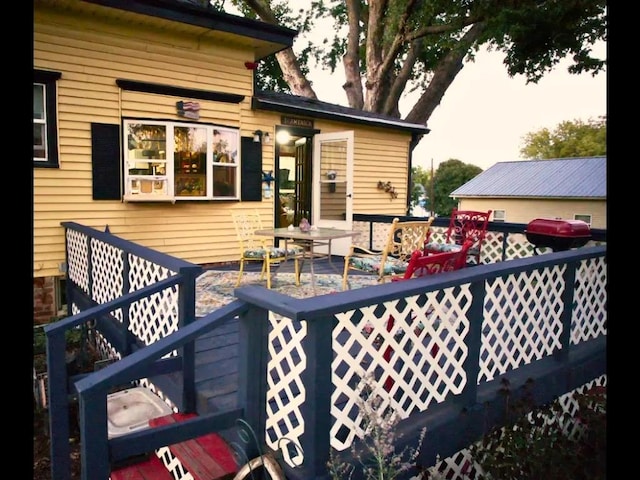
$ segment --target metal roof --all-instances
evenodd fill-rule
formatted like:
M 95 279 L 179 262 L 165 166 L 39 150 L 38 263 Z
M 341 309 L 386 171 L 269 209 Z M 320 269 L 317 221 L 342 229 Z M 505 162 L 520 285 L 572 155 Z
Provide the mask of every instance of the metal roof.
M 606 199 L 606 156 L 503 162 L 497 163 L 453 191 L 449 196 L 458 198 L 469 197 L 536 197 L 557 198 Z
M 431 130 L 423 124 L 417 124 L 393 117 L 334 104 L 306 97 L 276 92 L 260 90 L 255 92 L 252 101 L 252 108 L 301 115 L 305 115 L 317 118 L 323 118 L 361 124 L 383 126 L 411 132 L 415 134 L 426 134 Z

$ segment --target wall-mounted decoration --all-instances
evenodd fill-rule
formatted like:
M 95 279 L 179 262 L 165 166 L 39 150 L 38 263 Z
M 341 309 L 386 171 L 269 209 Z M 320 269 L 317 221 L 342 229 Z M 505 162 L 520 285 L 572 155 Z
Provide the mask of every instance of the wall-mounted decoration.
M 398 197 L 398 193 L 396 192 L 395 187 L 393 187 L 390 181 L 385 182 L 379 181 L 377 185 L 378 190 L 383 190 L 390 195 L 392 199 L 394 199 Z
M 176 101 L 176 107 L 178 116 L 193 119 L 199 119 L 199 114 L 200 106 L 199 102 L 187 101 Z

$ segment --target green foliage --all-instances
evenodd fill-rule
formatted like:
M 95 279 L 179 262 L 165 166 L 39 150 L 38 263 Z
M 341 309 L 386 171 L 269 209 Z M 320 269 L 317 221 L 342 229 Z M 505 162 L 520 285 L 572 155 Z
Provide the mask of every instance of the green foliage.
M 523 158 L 549 159 L 606 155 L 606 115 L 595 119 L 590 119 L 586 122 L 579 120 L 561 122 L 553 131 L 544 128 L 538 131 L 529 133 L 523 138 L 524 146 L 520 151 Z
M 428 211 L 430 208 L 430 201 L 428 198 L 430 194 L 431 182 L 431 171 L 426 170 L 420 166 L 416 166 L 411 168 L 411 182 L 413 186 L 411 193 L 410 205 L 417 205 L 420 196 L 424 194 L 427 199 Z
M 450 159 L 440 163 L 434 174 L 434 209 L 438 216 L 449 217 L 452 211 L 457 205 L 457 201 L 449 196 L 453 191 L 473 178 L 483 171 L 480 167 L 470 164 L 466 164 L 459 160 L 455 159 Z
M 595 386 L 583 393 L 574 393 L 573 398 L 576 403 L 576 410 L 573 414 L 564 410 L 559 400 L 531 411 L 531 399 L 526 398 L 508 407 L 507 415 L 510 420 L 504 428 L 495 429 L 470 448 L 472 459 L 480 469 L 473 478 L 480 480 L 537 480 L 541 479 L 550 480 L 598 480 L 606 478 L 606 387 Z
M 395 451 L 396 441 L 400 438 L 395 431 L 400 419 L 390 407 L 384 405 L 384 401 L 378 392 L 381 386 L 370 373 L 362 373 L 358 388 L 360 396 L 356 404 L 359 411 L 360 442 L 353 442 L 351 452 L 360 465 L 365 480 L 394 480 L 401 474 L 415 468 L 415 461 L 427 431 L 423 429 L 419 438 L 417 447 L 413 450 L 408 448 L 399 453 Z M 351 479 L 356 468 L 354 464 L 349 464 L 339 461 L 332 449 L 327 467 L 332 480 L 346 480 Z

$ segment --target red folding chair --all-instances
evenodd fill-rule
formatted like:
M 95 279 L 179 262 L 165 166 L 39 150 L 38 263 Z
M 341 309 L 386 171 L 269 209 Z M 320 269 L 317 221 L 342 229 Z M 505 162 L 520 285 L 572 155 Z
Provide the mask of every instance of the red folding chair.
M 445 237 L 444 242 L 436 242 L 427 238 L 424 250 L 429 254 L 455 251 L 460 249 L 465 240 L 469 239 L 473 239 L 473 244 L 466 255 L 473 258 L 476 264 L 480 264 L 481 247 L 485 238 L 489 220 L 492 210 L 485 211 L 458 210 L 454 208 L 451 214 L 449 226 L 445 233 Z

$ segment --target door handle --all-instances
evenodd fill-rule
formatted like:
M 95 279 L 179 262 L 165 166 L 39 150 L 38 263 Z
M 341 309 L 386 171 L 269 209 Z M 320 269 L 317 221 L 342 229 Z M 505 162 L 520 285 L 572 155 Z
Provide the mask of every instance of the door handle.
M 352 194 L 346 194 L 347 199 L 348 198 L 351 198 L 352 196 Z

